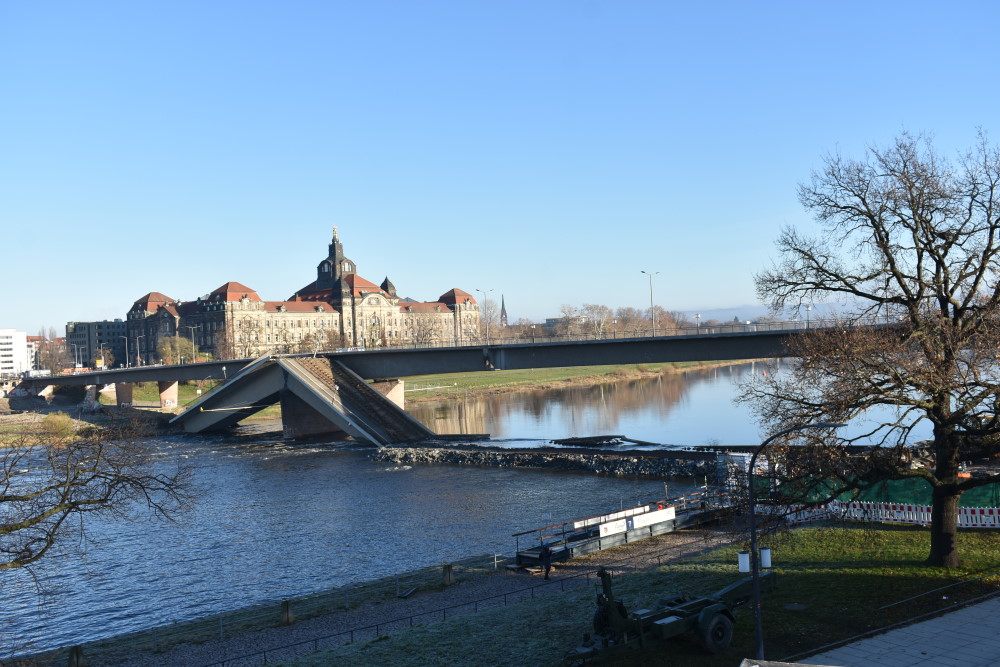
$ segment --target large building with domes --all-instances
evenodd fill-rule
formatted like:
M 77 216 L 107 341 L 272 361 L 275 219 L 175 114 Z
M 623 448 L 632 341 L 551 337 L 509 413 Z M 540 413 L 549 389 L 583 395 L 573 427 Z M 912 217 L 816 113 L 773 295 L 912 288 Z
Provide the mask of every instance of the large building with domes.
M 480 307 L 471 294 L 453 287 L 431 303 L 400 297 L 387 276 L 379 286 L 358 275 L 355 263 L 346 257 L 335 227 L 326 258 L 317 264 L 316 279 L 284 301 L 264 301 L 256 291 L 238 282 L 230 281 L 194 301 L 178 301 L 159 292 L 151 292 L 136 300 L 127 314 L 128 364 L 146 364 L 159 362 L 158 345 L 163 338 L 179 336 L 192 340 L 199 350 L 208 351 L 220 359 L 256 357 L 266 353 L 296 353 L 351 347 L 462 345 L 478 342 L 480 329 Z

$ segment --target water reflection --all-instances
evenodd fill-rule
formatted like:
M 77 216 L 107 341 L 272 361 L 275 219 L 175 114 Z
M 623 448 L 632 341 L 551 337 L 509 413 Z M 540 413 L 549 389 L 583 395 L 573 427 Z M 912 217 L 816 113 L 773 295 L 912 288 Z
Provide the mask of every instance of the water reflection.
M 772 368 L 755 362 L 708 369 L 697 369 L 640 380 L 628 380 L 587 387 L 580 386 L 474 397 L 463 397 L 442 401 L 408 405 L 407 411 L 437 433 L 477 434 L 488 433 L 500 444 L 511 440 L 519 446 L 543 444 L 550 439 L 614 434 L 665 445 L 730 444 L 751 444 L 760 440 L 756 423 L 745 407 L 733 404 L 737 386 L 752 373 Z

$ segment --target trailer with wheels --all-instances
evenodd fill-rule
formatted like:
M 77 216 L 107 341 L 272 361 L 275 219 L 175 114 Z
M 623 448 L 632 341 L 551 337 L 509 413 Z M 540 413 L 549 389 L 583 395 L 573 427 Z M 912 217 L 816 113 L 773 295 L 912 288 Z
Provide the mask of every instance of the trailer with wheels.
M 615 658 L 660 646 L 668 640 L 685 633 L 697 634 L 704 649 L 710 653 L 718 653 L 727 649 L 732 641 L 734 624 L 733 610 L 749 601 L 752 593 L 752 577 L 744 578 L 708 596 L 694 598 L 682 595 L 674 595 L 661 599 L 653 610 L 644 609 L 628 612 L 623 602 L 614 597 L 611 574 L 602 568 L 598 572 L 602 588 L 597 597 L 597 607 L 593 621 L 593 631 L 585 634 L 582 644 L 567 653 L 563 662 L 568 665 L 582 665 Z M 773 586 L 774 572 L 766 572 L 761 575 L 761 586 L 768 588 Z

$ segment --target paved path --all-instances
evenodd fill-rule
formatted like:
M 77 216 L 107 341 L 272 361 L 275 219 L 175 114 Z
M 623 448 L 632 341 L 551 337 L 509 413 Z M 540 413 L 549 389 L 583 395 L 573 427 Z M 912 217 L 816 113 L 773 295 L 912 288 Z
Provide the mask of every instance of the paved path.
M 853 643 L 799 661 L 808 664 L 836 667 L 994 667 L 1000 664 L 1000 597 L 931 619 Z

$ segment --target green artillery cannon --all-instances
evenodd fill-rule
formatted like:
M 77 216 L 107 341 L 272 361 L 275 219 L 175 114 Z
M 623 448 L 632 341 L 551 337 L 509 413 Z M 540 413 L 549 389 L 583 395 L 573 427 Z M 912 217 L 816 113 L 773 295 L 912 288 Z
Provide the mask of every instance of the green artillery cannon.
M 694 598 L 682 595 L 674 595 L 660 600 L 654 610 L 627 611 L 623 602 L 614 598 L 610 573 L 602 568 L 598 572 L 602 585 L 602 592 L 597 595 L 597 608 L 593 621 L 593 633 L 586 633 L 582 644 L 567 653 L 563 662 L 568 665 L 581 665 L 591 662 L 615 658 L 652 648 L 669 639 L 688 632 L 696 632 L 700 637 L 702 645 L 708 653 L 718 653 L 728 648 L 732 639 L 734 622 L 733 609 L 750 601 L 752 591 L 752 577 L 746 577 L 708 596 Z M 761 573 L 761 587 L 773 588 L 774 572 Z

